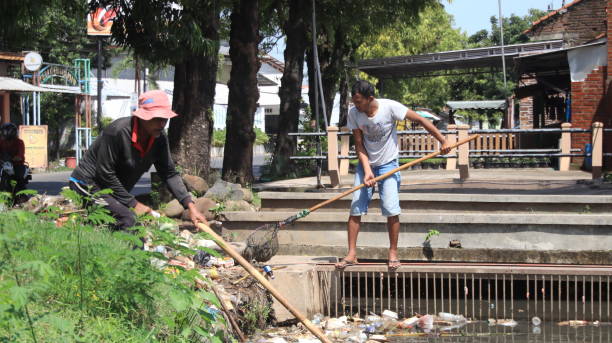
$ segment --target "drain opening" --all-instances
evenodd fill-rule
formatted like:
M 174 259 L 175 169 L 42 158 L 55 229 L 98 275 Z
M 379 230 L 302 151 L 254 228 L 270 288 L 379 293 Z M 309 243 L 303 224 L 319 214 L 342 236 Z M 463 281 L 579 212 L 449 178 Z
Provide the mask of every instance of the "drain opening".
M 374 271 L 319 271 L 321 298 L 325 315 L 334 316 L 353 314 L 365 315 L 371 312 L 381 314 L 385 309 L 397 312 L 400 317 L 409 317 L 415 313 L 426 314 L 435 314 L 439 312 L 448 312 L 465 316 L 476 320 L 499 319 L 526 320 L 536 315 L 545 321 L 561 321 L 578 320 L 608 322 L 612 320 L 610 313 L 610 275 L 569 275 L 482 273 L 399 272 L 393 273 Z

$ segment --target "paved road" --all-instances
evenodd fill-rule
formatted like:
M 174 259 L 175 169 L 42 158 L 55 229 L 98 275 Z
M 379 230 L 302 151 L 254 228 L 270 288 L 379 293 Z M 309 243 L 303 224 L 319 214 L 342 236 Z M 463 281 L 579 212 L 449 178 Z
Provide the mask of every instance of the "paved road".
M 39 173 L 33 174 L 32 179 L 27 188 L 35 190 L 39 193 L 45 193 L 51 195 L 56 195 L 60 193 L 62 187 L 67 186 L 70 171 L 63 172 L 59 172 Z M 133 189 L 132 194 L 137 195 L 150 192 L 150 172 L 146 172 Z M 261 176 L 261 170 L 266 161 L 266 155 L 254 155 L 253 168 L 254 177 L 257 179 Z M 222 158 L 213 158 L 211 162 L 211 167 L 214 169 L 222 169 Z M 153 166 L 150 171 L 156 171 Z

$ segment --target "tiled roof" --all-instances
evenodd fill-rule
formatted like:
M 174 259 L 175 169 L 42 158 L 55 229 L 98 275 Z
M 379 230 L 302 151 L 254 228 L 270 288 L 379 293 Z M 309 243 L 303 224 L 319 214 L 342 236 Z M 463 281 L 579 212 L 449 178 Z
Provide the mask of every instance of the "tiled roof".
M 552 17 L 558 14 L 564 14 L 567 9 L 583 1 L 584 0 L 576 0 L 567 4 L 561 8 L 557 10 L 553 11 L 550 12 L 536 21 L 532 23 L 532 26 L 523 32 L 525 34 L 529 32 L 536 26 L 547 20 Z
M 19 53 L 5 52 L 0 52 L 0 60 L 17 61 L 22 61 L 25 59 L 24 58 L 23 54 Z

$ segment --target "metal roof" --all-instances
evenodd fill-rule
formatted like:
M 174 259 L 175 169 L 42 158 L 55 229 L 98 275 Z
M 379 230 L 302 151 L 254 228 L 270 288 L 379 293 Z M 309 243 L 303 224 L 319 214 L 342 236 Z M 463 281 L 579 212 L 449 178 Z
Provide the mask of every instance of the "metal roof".
M 7 77 L 0 77 L 0 91 L 25 92 L 52 92 L 53 90 L 35 86 L 31 84 L 25 82 L 18 79 Z
M 506 100 L 487 100 L 483 101 L 449 101 L 445 104 L 453 110 L 464 109 L 493 109 L 504 110 L 507 108 L 507 104 Z
M 481 73 L 483 68 L 501 68 L 502 46 L 497 46 L 489 47 L 415 55 L 361 60 L 356 65 L 357 69 L 380 79 L 414 77 L 448 75 L 457 74 L 459 70 L 479 69 Z M 509 67 L 513 67 L 515 58 L 526 54 L 539 53 L 559 50 L 563 48 L 563 40 L 536 42 L 504 46 L 504 56 Z
M 557 74 L 569 74 L 569 66 L 567 58 L 567 52 L 573 50 L 586 47 L 607 44 L 607 38 L 601 38 L 585 44 L 565 48 L 554 51 L 546 51 L 538 53 L 520 56 L 517 57 L 515 62 L 518 64 L 521 73 L 534 73 L 541 74 L 553 71 Z
M 0 60 L 11 61 L 17 61 L 21 62 L 24 61 L 24 56 L 22 53 L 4 52 L 0 52 Z

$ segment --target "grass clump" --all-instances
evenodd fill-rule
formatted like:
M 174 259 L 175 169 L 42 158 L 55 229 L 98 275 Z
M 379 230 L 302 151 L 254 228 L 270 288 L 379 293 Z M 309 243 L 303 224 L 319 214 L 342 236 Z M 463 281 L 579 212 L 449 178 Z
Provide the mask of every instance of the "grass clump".
M 196 270 L 186 271 L 177 267 L 159 269 L 151 264 L 151 258 L 166 259 L 160 254 L 135 248 L 141 241 L 134 235 L 112 231 L 85 222 L 104 223 L 104 212 L 89 211 L 85 214 L 73 214 L 61 229 L 48 219 L 54 214 L 39 216 L 20 210 L 8 210 L 0 213 L 0 342 L 220 342 L 232 339 L 224 336 L 225 322 L 215 309 L 221 306 L 212 292 L 194 289 L 195 277 L 202 278 Z M 160 228 L 154 228 L 152 234 L 166 239 L 170 236 Z

